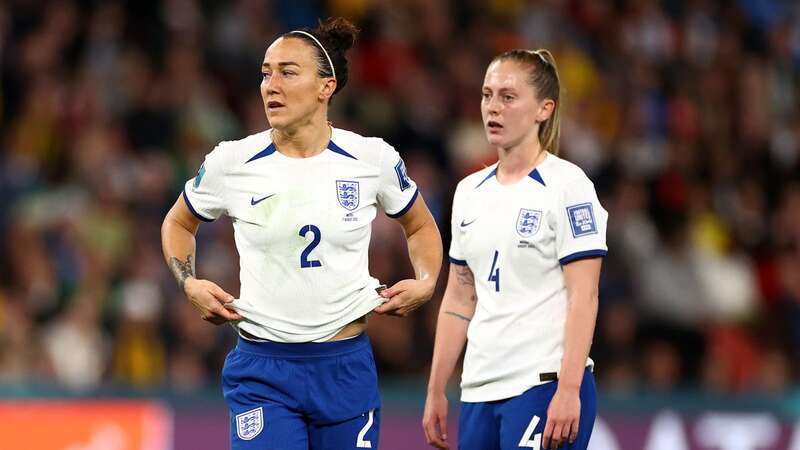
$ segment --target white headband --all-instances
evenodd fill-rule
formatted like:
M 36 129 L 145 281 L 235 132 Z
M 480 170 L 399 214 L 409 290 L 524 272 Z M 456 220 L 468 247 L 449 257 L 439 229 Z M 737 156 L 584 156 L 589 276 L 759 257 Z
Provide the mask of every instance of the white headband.
M 332 73 L 334 79 L 336 80 L 336 75 L 334 66 L 330 57 L 328 53 L 324 47 L 317 38 L 316 38 L 311 34 L 307 32 L 299 30 L 289 32 L 292 33 L 299 33 L 305 35 L 309 37 L 321 48 L 329 63 Z
M 549 63 L 541 52 L 541 50 L 527 50 L 530 52 L 538 56 L 545 65 L 548 65 Z

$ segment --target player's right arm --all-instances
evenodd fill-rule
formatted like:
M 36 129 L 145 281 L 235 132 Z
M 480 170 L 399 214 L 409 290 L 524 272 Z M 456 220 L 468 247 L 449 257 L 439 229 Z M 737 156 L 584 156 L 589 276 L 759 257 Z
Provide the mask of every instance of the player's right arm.
M 195 278 L 195 259 L 196 245 L 195 234 L 201 221 L 191 212 L 182 196 L 180 196 L 165 217 L 161 229 L 162 248 L 165 259 L 178 284 L 192 304 L 200 313 L 202 318 L 207 321 L 218 325 L 230 321 L 241 320 L 241 316 L 224 306 L 232 302 L 234 298 L 213 282 Z
M 445 394 L 446 384 L 453 371 L 467 340 L 467 328 L 475 312 L 477 300 L 473 273 L 466 264 L 451 263 L 449 272 L 447 285 L 438 316 L 432 364 L 423 419 L 423 426 L 428 443 L 436 448 L 448 449 L 447 436 L 447 426 L 448 404 Z

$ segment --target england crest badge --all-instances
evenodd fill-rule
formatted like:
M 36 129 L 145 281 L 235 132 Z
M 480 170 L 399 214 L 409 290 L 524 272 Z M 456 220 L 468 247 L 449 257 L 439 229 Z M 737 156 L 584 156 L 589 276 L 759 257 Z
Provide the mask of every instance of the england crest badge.
M 519 235 L 526 238 L 535 235 L 539 229 L 542 216 L 542 212 L 539 211 L 521 208 L 517 220 L 516 229 Z
M 263 417 L 263 409 L 261 407 L 236 415 L 236 424 L 238 437 L 243 440 L 251 440 L 257 436 L 263 429 L 264 424 Z
M 336 183 L 337 198 L 341 206 L 345 208 L 346 210 L 351 211 L 355 210 L 359 204 L 359 183 L 356 181 L 349 181 L 337 180 Z

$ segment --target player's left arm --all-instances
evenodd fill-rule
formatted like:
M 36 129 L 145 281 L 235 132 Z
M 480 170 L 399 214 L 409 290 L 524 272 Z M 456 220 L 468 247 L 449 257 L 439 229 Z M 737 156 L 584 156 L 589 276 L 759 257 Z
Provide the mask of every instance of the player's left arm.
M 598 309 L 598 289 L 602 258 L 594 257 L 574 261 L 564 265 L 563 270 L 568 296 L 568 308 L 564 344 L 564 352 L 559 375 L 558 386 L 548 408 L 548 416 L 543 435 L 543 449 L 556 448 L 567 441 L 574 442 L 577 436 L 580 416 L 580 389 L 593 336 Z
M 407 241 L 409 256 L 415 272 L 415 279 L 403 280 L 384 290 L 380 295 L 390 300 L 375 309 L 377 313 L 401 316 L 405 316 L 410 312 L 418 308 L 429 300 L 433 294 L 442 264 L 442 257 L 443 253 L 441 237 L 437 226 L 423 198 L 419 195 L 410 209 L 397 220 L 403 228 Z

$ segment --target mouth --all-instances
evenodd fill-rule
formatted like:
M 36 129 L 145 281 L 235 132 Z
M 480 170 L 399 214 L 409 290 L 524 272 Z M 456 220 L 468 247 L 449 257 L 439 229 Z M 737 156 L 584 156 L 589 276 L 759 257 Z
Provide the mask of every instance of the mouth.
M 503 127 L 499 122 L 495 121 L 489 121 L 486 123 L 486 127 L 489 132 L 497 132 L 502 131 Z
M 285 105 L 284 104 L 277 101 L 268 101 L 267 103 L 267 107 L 269 111 L 275 111 L 285 107 Z

